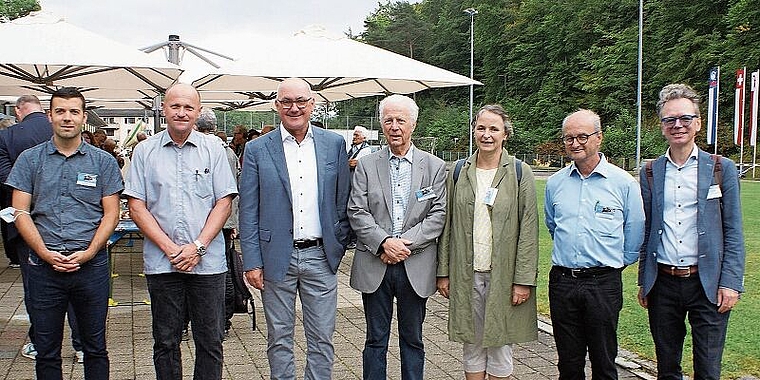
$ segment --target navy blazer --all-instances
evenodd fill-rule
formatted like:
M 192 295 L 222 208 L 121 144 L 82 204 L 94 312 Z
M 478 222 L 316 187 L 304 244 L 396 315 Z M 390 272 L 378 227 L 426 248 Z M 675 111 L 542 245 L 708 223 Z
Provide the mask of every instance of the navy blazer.
M 706 295 L 712 303 L 717 304 L 717 294 L 719 286 L 740 292 L 744 292 L 743 281 L 745 262 L 745 255 L 738 173 L 733 161 L 725 157 L 721 157 L 722 175 L 722 182 L 721 186 L 722 198 L 707 199 L 708 190 L 714 183 L 714 164 L 710 154 L 700 149 L 698 155 L 697 212 L 698 251 L 699 277 Z M 639 177 L 646 217 L 645 240 L 640 251 L 638 284 L 643 287 L 643 296 L 647 295 L 653 287 L 658 275 L 657 263 L 659 246 L 663 231 L 664 178 L 667 158 L 661 155 L 652 165 L 653 183 L 651 190 L 646 175 L 646 167 L 641 168 Z
M 240 180 L 239 223 L 241 244 L 245 270 L 263 268 L 264 279 L 278 283 L 284 278 L 290 262 L 294 239 L 291 189 L 282 140 L 281 126 L 273 131 L 246 143 Z M 346 211 L 350 188 L 350 175 L 344 138 L 339 135 L 312 125 L 317 166 L 319 212 L 324 248 L 330 268 L 335 274 L 348 244 L 350 227 Z
M 51 139 L 53 133 L 51 124 L 47 115 L 42 112 L 34 112 L 29 114 L 20 122 L 12 126 L 5 130 L 0 139 L 0 183 L 5 183 L 13 165 L 20 154 L 25 150 Z

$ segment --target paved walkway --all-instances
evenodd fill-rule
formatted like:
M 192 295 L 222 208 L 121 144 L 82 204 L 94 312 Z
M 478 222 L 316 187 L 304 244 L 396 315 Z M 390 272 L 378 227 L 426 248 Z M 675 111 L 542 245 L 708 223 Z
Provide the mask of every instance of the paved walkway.
M 143 266 L 139 241 L 135 240 L 133 247 L 126 247 L 124 240 L 116 247 L 114 255 L 118 277 L 114 277 L 114 298 L 119 304 L 109 310 L 107 339 L 111 362 L 111 379 L 153 379 L 151 323 L 150 307 L 142 302 L 148 299 L 145 278 L 139 275 Z M 19 351 L 27 340 L 28 318 L 23 303 L 23 291 L 19 269 L 0 268 L 0 379 L 34 379 L 34 361 L 20 356 Z M 334 339 L 336 358 L 334 368 L 334 379 L 361 379 L 361 354 L 365 332 L 365 325 L 360 294 L 349 287 L 348 282 L 352 252 L 350 250 L 340 267 L 337 327 Z M 266 329 L 260 299 L 257 299 L 256 330 L 251 329 L 251 320 L 248 315 L 235 315 L 230 336 L 224 344 L 224 379 L 269 379 L 269 370 L 266 358 Z M 437 294 L 429 299 L 424 331 L 426 354 L 425 379 L 463 379 L 460 344 L 448 341 L 446 332 L 447 320 L 447 300 Z M 515 346 L 515 378 L 520 380 L 529 379 L 557 379 L 556 354 L 550 325 L 541 321 L 538 341 Z M 619 372 L 621 379 L 652 378 L 651 363 L 637 360 L 629 353 L 621 352 Z M 74 353 L 66 336 L 63 349 L 64 379 L 83 379 L 82 365 L 75 363 Z M 394 332 L 389 353 L 389 379 L 399 379 L 400 365 L 397 336 Z M 305 361 L 305 343 L 300 323 L 296 330 L 297 362 L 297 376 L 302 378 Z M 192 379 L 193 340 L 183 343 L 184 379 Z

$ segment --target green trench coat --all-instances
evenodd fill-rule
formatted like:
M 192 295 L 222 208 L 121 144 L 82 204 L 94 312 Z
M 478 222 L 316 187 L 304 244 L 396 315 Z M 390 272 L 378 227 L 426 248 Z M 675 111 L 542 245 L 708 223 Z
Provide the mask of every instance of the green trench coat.
M 537 330 L 536 287 L 538 259 L 538 215 L 534 176 L 528 165 L 523 163 L 522 178 L 518 187 L 513 157 L 504 150 L 492 186 L 498 184 L 497 196 L 491 212 L 493 238 L 491 284 L 486 303 L 484 332 L 482 347 L 492 347 L 537 340 Z M 453 184 L 453 168 L 447 177 L 447 219 L 439 245 L 437 277 L 449 277 L 450 284 L 449 322 L 448 327 L 450 340 L 465 343 L 475 343 L 472 306 L 473 268 L 473 225 L 476 179 L 476 152 L 463 165 L 457 183 Z M 512 284 L 527 285 L 533 287 L 528 301 L 518 306 L 512 306 Z

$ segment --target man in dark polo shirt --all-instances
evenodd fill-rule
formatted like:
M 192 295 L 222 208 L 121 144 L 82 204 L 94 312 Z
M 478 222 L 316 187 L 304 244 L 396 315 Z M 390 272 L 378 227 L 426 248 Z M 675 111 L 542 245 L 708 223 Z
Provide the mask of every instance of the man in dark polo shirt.
M 53 139 L 22 152 L 11 171 L 6 184 L 14 189 L 12 201 L 16 226 L 29 247 L 28 313 L 34 328 L 34 339 L 38 354 L 36 358 L 36 376 L 40 379 L 62 379 L 61 350 L 64 317 L 70 302 L 77 315 L 83 347 L 85 379 L 106 379 L 109 375 L 109 360 L 106 348 L 105 329 L 108 304 L 109 275 L 108 260 L 104 245 L 118 224 L 119 206 L 119 194 L 123 189 L 121 173 L 113 156 L 82 141 L 81 131 L 86 119 L 84 98 L 75 88 L 61 88 L 52 94 L 49 118 L 53 128 Z

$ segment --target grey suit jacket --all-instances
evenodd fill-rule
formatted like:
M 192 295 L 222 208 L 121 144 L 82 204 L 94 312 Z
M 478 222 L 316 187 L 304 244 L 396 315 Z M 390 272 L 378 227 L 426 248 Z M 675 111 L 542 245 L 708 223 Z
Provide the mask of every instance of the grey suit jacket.
M 709 188 L 714 185 L 714 164 L 709 153 L 699 150 L 698 157 L 697 210 L 698 256 L 699 277 L 706 296 L 713 303 L 717 304 L 717 295 L 718 287 L 723 287 L 743 292 L 743 279 L 745 263 L 745 256 L 738 174 L 734 162 L 724 157 L 721 162 L 722 171 L 721 198 L 707 199 Z M 651 189 L 646 176 L 646 167 L 642 167 L 640 173 L 640 182 L 646 217 L 645 239 L 640 251 L 639 262 L 639 286 L 643 286 L 643 294 L 647 295 L 654 285 L 658 275 L 657 265 L 659 244 L 663 234 L 664 182 L 667 157 L 661 156 L 652 165 L 653 180 Z
M 392 193 L 390 187 L 389 162 L 390 150 L 386 147 L 360 159 L 354 173 L 348 209 L 350 223 L 357 236 L 357 245 L 351 271 L 350 286 L 364 293 L 371 293 L 377 290 L 385 274 L 387 265 L 379 259 L 382 242 L 392 233 Z M 444 161 L 426 152 L 415 148 L 413 156 L 411 189 L 401 237 L 414 242 L 408 247 L 412 252 L 411 256 L 405 260 L 405 268 L 412 286 L 417 294 L 422 297 L 428 297 L 436 291 L 437 240 L 442 232 L 445 221 L 446 197 L 446 169 Z M 435 197 L 419 202 L 414 192 L 425 187 L 432 187 Z

